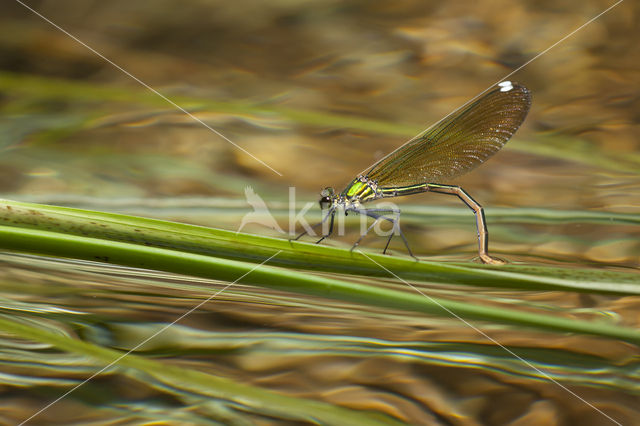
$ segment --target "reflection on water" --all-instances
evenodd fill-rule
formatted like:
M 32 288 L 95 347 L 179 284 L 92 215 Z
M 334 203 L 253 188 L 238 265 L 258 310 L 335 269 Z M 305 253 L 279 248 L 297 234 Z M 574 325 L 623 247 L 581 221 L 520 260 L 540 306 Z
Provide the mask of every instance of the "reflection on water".
M 354 175 L 608 7 L 608 2 L 471 1 L 331 2 L 248 1 L 155 2 L 152 8 L 134 1 L 38 1 L 39 11 L 283 174 L 282 178 L 197 123 L 19 5 L 9 2 L 0 18 L 0 192 L 3 197 L 169 219 L 235 230 L 248 209 L 242 193 L 248 184 L 267 202 L 279 224 L 287 223 L 289 186 L 296 186 L 296 203 L 315 202 L 322 186 L 342 187 Z M 478 323 L 482 330 L 531 364 L 527 365 L 455 319 L 421 316 L 235 285 L 136 351 L 139 355 L 291 395 L 377 413 L 411 424 L 609 424 L 608 419 L 531 368 L 536 367 L 621 423 L 633 424 L 638 417 L 638 347 L 624 342 L 584 336 L 534 332 L 519 328 Z M 640 156 L 637 73 L 639 5 L 626 1 L 512 77 L 533 90 L 533 109 L 516 138 L 480 169 L 451 183 L 460 184 L 486 208 L 492 253 L 516 263 L 560 265 L 590 273 L 597 270 L 639 271 L 640 256 Z M 0 258 L 0 309 L 4 315 L 106 347 L 128 350 L 227 283 L 80 262 L 5 255 Z M 78 423 L 268 424 L 284 420 L 269 411 L 218 398 L 127 368 L 113 367 L 34 419 L 33 423 Z M 96 360 L 5 335 L 0 350 L 1 422 L 19 422 L 104 366 Z M 467 261 L 477 255 L 473 215 L 456 201 L 433 193 L 402 200 L 404 230 L 416 255 L 447 261 Z M 544 311 L 575 318 L 606 319 L 638 328 L 639 299 L 634 296 L 605 296 L 586 293 L 516 292 L 437 286 L 417 281 L 423 291 L 440 297 Z M 358 237 L 358 222 L 351 222 L 350 234 L 325 243 L 348 246 Z M 251 224 L 245 231 L 275 236 L 274 231 Z M 383 246 L 384 240 L 371 237 L 364 241 L 372 249 Z M 397 281 L 377 280 L 374 284 L 399 288 Z

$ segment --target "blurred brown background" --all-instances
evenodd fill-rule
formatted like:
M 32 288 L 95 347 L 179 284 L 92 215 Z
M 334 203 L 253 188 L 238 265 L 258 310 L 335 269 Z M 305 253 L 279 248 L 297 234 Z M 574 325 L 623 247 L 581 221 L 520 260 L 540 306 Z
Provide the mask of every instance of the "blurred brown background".
M 28 5 L 150 86 L 161 92 L 281 173 L 281 177 L 202 126 L 17 2 L 6 1 L 0 19 L 0 146 L 0 191 L 7 197 L 64 204 L 70 196 L 114 201 L 124 198 L 218 197 L 244 200 L 243 188 L 251 184 L 266 201 L 287 200 L 289 186 L 297 186 L 298 200 L 315 201 L 322 186 L 344 187 L 356 174 L 613 4 L 607 1 L 475 1 L 453 2 L 419 1 L 232 2 L 214 1 L 99 2 L 85 1 L 30 1 Z M 527 86 L 533 92 L 533 107 L 526 122 L 506 148 L 482 167 L 456 181 L 487 207 L 538 207 L 559 210 L 640 213 L 639 70 L 638 3 L 624 2 L 511 77 Z M 459 206 L 456 200 L 431 195 L 398 201 L 403 203 Z M 235 229 L 238 221 L 211 221 L 206 223 Z M 616 228 L 614 232 L 638 237 L 633 228 Z M 588 245 L 612 230 L 598 228 Z M 625 259 L 633 262 L 639 248 L 633 244 Z M 561 233 L 557 228 L 542 232 Z

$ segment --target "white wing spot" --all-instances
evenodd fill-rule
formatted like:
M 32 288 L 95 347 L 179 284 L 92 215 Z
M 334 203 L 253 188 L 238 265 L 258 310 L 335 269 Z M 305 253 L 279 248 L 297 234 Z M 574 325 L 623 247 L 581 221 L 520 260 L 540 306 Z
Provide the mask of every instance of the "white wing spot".
M 505 81 L 498 84 L 499 87 L 501 92 L 507 92 L 513 89 L 513 85 L 511 81 Z

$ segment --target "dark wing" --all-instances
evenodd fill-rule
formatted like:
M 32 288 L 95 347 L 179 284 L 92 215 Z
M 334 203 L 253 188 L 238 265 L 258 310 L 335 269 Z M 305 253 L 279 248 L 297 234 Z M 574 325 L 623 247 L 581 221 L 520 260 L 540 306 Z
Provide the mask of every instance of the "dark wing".
M 502 82 L 477 100 L 428 129 L 373 165 L 366 176 L 378 182 L 378 186 L 385 187 L 407 186 L 423 183 L 440 183 L 467 172 L 481 164 L 503 147 L 523 122 L 531 105 L 531 95 L 527 88 L 514 82 Z

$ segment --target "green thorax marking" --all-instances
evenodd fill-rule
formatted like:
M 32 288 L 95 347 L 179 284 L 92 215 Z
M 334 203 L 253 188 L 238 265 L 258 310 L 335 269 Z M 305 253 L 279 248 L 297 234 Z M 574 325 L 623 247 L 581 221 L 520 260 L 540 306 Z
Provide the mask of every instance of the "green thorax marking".
M 351 200 L 359 200 L 360 202 L 364 202 L 372 200 L 378 198 L 377 189 L 375 186 L 375 182 L 368 181 L 366 178 L 358 177 L 351 182 L 344 190 L 341 195 L 350 199 Z

